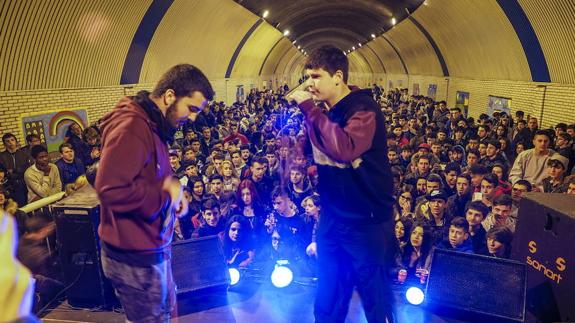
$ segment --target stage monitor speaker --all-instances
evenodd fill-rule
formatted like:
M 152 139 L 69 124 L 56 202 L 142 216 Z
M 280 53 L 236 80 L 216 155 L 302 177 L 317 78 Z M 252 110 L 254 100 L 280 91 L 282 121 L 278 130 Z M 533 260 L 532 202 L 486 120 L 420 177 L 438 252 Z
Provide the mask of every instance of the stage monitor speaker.
M 66 287 L 70 286 L 66 293 L 70 305 L 79 307 L 110 306 L 114 304 L 115 298 L 110 282 L 105 277 L 101 268 L 99 239 L 97 231 L 100 218 L 99 203 L 96 192 L 89 185 L 51 206 L 51 211 L 56 223 L 57 246 Z
M 575 265 L 575 250 L 573 246 L 575 239 L 575 197 L 570 195 L 546 193 L 527 193 L 520 202 L 517 225 L 512 247 L 512 258 L 526 264 L 528 281 L 527 300 L 528 321 L 555 322 L 575 322 L 575 274 L 572 269 Z
M 526 270 L 525 265 L 519 262 L 478 255 L 436 249 L 433 255 L 426 293 L 426 303 L 432 307 L 443 308 L 456 310 L 462 313 L 466 313 L 473 317 L 477 315 L 497 319 L 522 322 L 525 316 Z
M 218 236 L 211 236 L 200 238 L 174 242 L 172 246 L 172 270 L 178 293 L 183 293 L 190 292 L 212 288 L 227 287 L 230 281 L 228 269 L 223 252 L 222 246 Z

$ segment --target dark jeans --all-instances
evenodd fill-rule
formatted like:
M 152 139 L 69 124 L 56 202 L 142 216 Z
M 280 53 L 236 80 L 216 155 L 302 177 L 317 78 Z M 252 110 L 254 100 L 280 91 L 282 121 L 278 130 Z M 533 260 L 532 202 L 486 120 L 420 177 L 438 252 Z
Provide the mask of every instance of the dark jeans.
M 393 305 L 393 296 L 391 290 L 391 282 L 388 276 L 388 268 L 392 263 L 395 239 L 392 228 L 393 223 L 371 224 L 352 224 L 338 223 L 327 218 L 324 223 L 325 216 L 320 222 L 317 239 L 318 245 L 318 280 L 317 295 L 315 305 L 315 316 L 316 322 L 345 322 L 354 286 L 357 288 L 368 322 L 394 322 Z
M 144 267 L 139 267 L 133 266 L 117 261 L 106 256 L 104 251 L 102 251 L 102 263 L 104 274 L 111 282 L 115 290 L 115 292 L 123 307 L 128 320 L 132 322 L 169 322 L 171 315 L 175 308 L 176 298 L 172 275 L 172 270 L 170 261 L 166 260 L 161 263 Z

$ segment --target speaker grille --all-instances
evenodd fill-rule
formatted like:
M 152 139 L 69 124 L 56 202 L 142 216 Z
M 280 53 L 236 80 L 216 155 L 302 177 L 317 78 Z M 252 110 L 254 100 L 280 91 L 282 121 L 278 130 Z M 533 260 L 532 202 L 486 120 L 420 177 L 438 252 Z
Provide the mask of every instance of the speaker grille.
M 525 265 L 517 262 L 478 255 L 474 255 L 436 249 L 434 253 L 430 273 L 426 296 L 428 304 L 443 306 L 515 320 L 523 320 L 525 312 L 525 294 L 526 290 L 525 271 Z
M 178 288 L 178 292 L 188 292 L 218 286 L 228 285 L 229 281 L 229 276 L 227 266 L 223 255 L 223 251 L 217 236 L 195 239 L 174 243 L 172 247 L 172 267 L 174 280 Z

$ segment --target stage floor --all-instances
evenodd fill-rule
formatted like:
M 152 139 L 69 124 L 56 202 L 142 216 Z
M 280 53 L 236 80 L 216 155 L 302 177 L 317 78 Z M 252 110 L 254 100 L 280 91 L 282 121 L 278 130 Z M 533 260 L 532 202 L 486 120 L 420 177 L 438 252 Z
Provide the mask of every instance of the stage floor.
M 259 283 L 248 281 L 242 281 L 238 287 L 227 291 L 214 291 L 209 293 L 193 294 L 186 294 L 178 296 L 178 309 L 179 317 L 172 322 L 247 322 L 251 323 L 290 322 L 305 323 L 314 321 L 313 309 L 315 286 L 308 284 L 294 284 L 284 289 L 278 289 L 266 282 Z M 98 311 L 83 309 L 72 309 L 65 301 L 41 319 L 45 322 L 49 323 L 56 322 L 68 323 L 89 322 L 115 323 L 125 322 L 125 315 L 112 311 Z M 395 286 L 394 293 L 396 300 L 398 322 L 423 323 L 463 322 L 458 320 L 442 318 L 427 311 L 422 307 L 414 306 L 406 303 L 403 297 L 402 288 Z M 358 295 L 354 292 L 346 322 L 352 323 L 367 322 Z

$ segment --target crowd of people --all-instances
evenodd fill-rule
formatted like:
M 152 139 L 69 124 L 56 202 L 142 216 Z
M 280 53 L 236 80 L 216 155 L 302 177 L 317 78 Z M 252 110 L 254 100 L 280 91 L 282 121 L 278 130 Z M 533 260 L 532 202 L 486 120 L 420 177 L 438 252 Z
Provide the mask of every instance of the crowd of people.
M 445 101 L 437 102 L 423 96 L 409 96 L 406 88 L 386 91 L 374 84 L 373 93 L 386 117 L 388 157 L 392 170 L 396 202 L 394 206 L 397 253 L 394 276 L 407 271 L 407 278 L 422 277 L 429 268 L 433 248 L 440 248 L 504 258 L 509 258 L 521 199 L 527 191 L 575 194 L 575 178 L 571 176 L 575 159 L 573 144 L 575 125 L 559 124 L 553 129 L 539 129 L 537 118 L 517 110 L 513 117 L 503 112 L 480 115 L 477 120 L 463 115 L 460 108 L 448 108 Z M 315 242 L 316 229 L 321 216 L 321 198 L 317 192 L 317 172 L 300 110 L 284 98 L 287 87 L 282 87 L 277 91 L 252 89 L 245 101 L 226 106 L 223 102 L 213 102 L 200 112 L 196 120 L 183 123 L 170 144 L 169 159 L 173 173 L 180 182 L 189 201 L 187 212 L 179 214 L 173 240 L 219 235 L 228 265 L 243 268 L 259 262 L 266 263 L 287 259 L 314 275 L 317 246 Z M 13 213 L 26 204 L 65 190 L 69 195 L 86 183 L 86 170 L 95 167 L 100 157 L 100 131 L 97 123 L 83 130 L 76 123 L 69 126 L 65 142 L 59 148 L 60 158 L 54 163 L 37 135 L 27 135 L 25 146 L 20 146 L 15 135 L 7 133 L 1 137 L 6 151 L 0 152 L 0 206 Z M 18 218 L 18 231 L 24 238 L 31 229 L 27 217 L 21 213 Z

